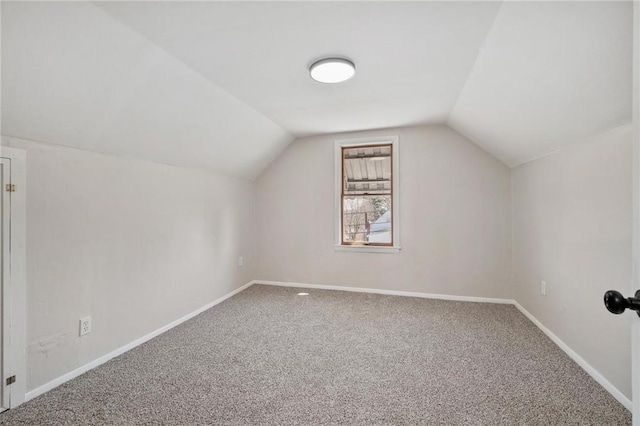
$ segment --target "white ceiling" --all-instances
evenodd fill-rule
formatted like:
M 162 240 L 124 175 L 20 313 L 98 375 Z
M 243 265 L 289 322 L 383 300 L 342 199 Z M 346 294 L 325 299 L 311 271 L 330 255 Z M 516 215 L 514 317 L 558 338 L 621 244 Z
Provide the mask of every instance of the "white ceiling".
M 631 53 L 632 33 L 631 2 L 504 3 L 492 2 L 131 2 L 26 2 L 2 4 L 3 118 L 4 134 L 191 167 L 198 167 L 249 178 L 255 177 L 295 136 L 421 124 L 446 122 L 511 166 L 631 120 Z M 356 63 L 357 77 L 343 84 L 325 85 L 310 80 L 306 70 L 311 61 L 329 55 L 345 55 Z
M 473 69 L 450 117 L 449 124 L 510 166 L 517 165 L 627 122 L 631 121 L 632 89 L 632 2 L 504 2 Z
M 2 94 L 3 134 L 115 154 L 144 158 L 167 164 L 208 169 L 230 175 L 253 178 L 292 140 L 292 136 L 282 127 L 230 94 L 143 37 L 112 18 L 94 5 L 82 2 L 13 3 L 2 2 Z
M 134 2 L 120 3 L 102 2 L 97 5 L 227 91 L 265 114 L 297 136 L 432 122 L 443 122 L 449 114 L 472 67 L 479 48 L 499 8 L 497 3 L 467 3 L 321 2 L 247 3 L 167 2 L 160 4 Z M 316 59 L 329 54 L 344 55 L 355 60 L 357 77 L 341 85 L 324 85 L 309 79 L 307 66 Z

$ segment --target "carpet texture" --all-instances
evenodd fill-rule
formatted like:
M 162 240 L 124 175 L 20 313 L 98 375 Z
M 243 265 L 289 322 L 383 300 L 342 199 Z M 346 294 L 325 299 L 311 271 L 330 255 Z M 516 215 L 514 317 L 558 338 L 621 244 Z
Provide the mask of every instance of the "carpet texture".
M 321 425 L 329 424 L 374 425 L 406 424 L 411 425 L 630 425 L 632 416 L 513 306 L 436 300 L 334 291 L 299 289 L 255 285 L 189 321 L 87 373 L 27 403 L 0 415 L 1 425 L 248 425 Z

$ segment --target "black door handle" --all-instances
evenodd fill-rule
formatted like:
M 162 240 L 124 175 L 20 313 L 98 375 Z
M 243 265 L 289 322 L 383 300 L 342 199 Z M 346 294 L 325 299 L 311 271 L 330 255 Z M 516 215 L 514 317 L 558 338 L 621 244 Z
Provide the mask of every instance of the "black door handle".
M 640 315 L 640 290 L 636 291 L 635 297 L 626 298 L 620 293 L 611 289 L 604 294 L 604 303 L 606 307 L 611 313 L 616 314 L 621 314 L 627 309 L 635 310 L 639 317 Z

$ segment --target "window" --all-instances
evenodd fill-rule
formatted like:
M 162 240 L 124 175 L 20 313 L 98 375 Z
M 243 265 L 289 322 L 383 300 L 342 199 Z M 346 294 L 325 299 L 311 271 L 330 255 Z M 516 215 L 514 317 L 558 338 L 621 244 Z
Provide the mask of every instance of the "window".
M 362 251 L 395 252 L 399 251 L 398 208 L 398 137 L 381 138 L 362 140 L 336 141 L 336 193 L 337 220 L 336 249 Z

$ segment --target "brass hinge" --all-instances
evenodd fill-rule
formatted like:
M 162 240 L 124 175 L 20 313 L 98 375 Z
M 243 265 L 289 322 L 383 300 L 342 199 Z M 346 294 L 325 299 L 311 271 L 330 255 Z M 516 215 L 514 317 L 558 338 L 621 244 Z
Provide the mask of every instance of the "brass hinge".
M 9 192 L 15 192 L 16 190 L 16 185 L 14 184 L 6 184 L 5 187 L 6 191 Z
M 16 376 L 14 375 L 9 377 L 6 380 L 6 384 L 7 386 L 12 384 L 16 382 Z

